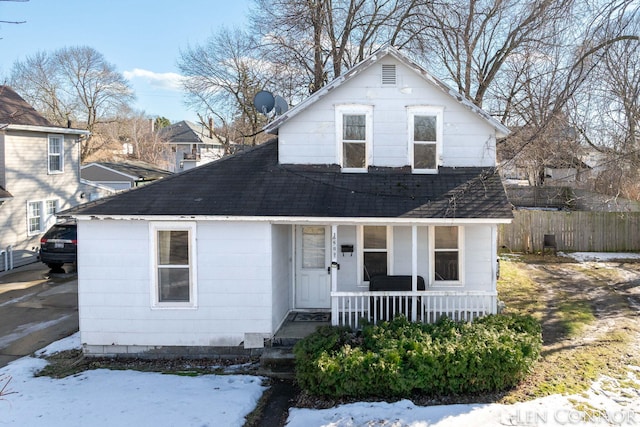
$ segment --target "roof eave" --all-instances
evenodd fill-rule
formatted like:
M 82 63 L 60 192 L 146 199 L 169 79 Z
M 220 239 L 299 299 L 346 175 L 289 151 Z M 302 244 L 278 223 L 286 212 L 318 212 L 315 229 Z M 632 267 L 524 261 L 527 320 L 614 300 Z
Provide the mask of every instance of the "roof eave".
M 422 224 L 506 224 L 511 223 L 513 218 L 412 218 L 364 217 L 314 217 L 298 216 L 294 217 L 282 216 L 245 216 L 223 215 L 119 215 L 69 214 L 62 212 L 60 216 L 66 216 L 81 220 L 135 220 L 158 221 L 176 220 L 181 221 L 208 221 L 249 222 L 267 222 L 275 224 L 310 224 L 327 225 L 380 224 L 395 224 L 399 225 Z
M 24 131 L 41 132 L 62 134 L 81 135 L 89 135 L 90 131 L 86 130 L 70 128 L 47 126 L 24 125 L 14 124 L 4 124 L 0 123 L 0 129 L 7 130 L 15 130 Z

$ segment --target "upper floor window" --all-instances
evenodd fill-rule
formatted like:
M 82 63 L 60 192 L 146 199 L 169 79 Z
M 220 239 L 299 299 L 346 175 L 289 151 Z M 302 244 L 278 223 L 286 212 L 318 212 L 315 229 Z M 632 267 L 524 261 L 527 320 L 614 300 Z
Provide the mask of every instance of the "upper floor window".
M 339 162 L 344 172 L 366 172 L 367 168 L 370 163 L 372 136 L 372 106 L 352 105 L 336 107 L 336 118 L 338 138 L 338 144 Z
M 443 109 L 439 107 L 408 107 L 409 129 L 409 150 L 410 162 L 414 172 L 431 173 L 437 172 L 440 156 L 442 149 L 442 113 Z
M 48 140 L 48 173 L 58 173 L 63 172 L 63 143 L 64 139 L 62 135 L 49 135 Z
M 196 307 L 195 270 L 195 225 L 191 223 L 151 223 L 153 271 L 152 305 L 156 307 L 182 307 L 191 308 Z

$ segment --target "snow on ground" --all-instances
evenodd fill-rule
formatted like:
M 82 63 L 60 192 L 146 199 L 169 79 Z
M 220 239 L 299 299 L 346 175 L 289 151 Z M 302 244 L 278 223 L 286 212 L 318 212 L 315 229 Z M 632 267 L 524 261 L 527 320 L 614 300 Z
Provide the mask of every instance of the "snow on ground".
M 6 384 L 5 392 L 13 392 L 0 401 L 0 426 L 45 426 L 50 427 L 99 426 L 242 426 L 245 421 L 244 417 L 254 409 L 264 390 L 261 377 L 244 375 L 205 375 L 193 377 L 134 371 L 120 371 L 103 369 L 86 371 L 63 379 L 32 376 L 35 372 L 47 365 L 46 360 L 32 357 L 24 357 L 0 369 L 0 389 Z M 67 349 L 80 347 L 79 339 L 77 334 L 69 338 L 55 343 L 43 350 L 38 355 L 50 354 Z
M 0 369 L 0 390 L 6 385 L 5 391 L 14 392 L 0 399 L 0 426 L 42 426 L 53 427 L 134 425 L 139 426 L 217 426 L 243 426 L 246 415 L 254 409 L 265 388 L 260 377 L 244 375 L 205 375 L 194 377 L 132 371 L 91 370 L 63 379 L 32 376 L 48 363 L 40 357 L 73 348 L 80 348 L 79 333 L 57 342 L 36 353 L 36 357 L 24 357 Z M 512 405 L 491 404 L 473 404 L 420 407 L 407 400 L 395 402 L 361 402 L 320 410 L 291 408 L 286 427 L 391 427 L 516 426 L 640 426 L 640 367 L 629 367 L 629 378 L 621 382 L 611 378 L 600 378 L 588 392 L 579 396 L 552 396 Z M 617 259 L 640 259 L 640 254 L 620 253 L 576 253 L 563 254 L 581 262 L 606 261 Z
M 113 371 L 104 369 L 87 371 L 62 379 L 32 376 L 48 363 L 41 357 L 71 348 L 80 348 L 79 333 L 36 352 L 36 357 L 24 357 L 0 369 L 0 390 L 6 383 L 6 377 L 12 377 L 5 391 L 13 392 L 0 401 L 0 426 L 53 427 L 136 425 L 160 427 L 167 426 L 242 426 L 248 413 L 253 410 L 264 389 L 261 377 L 242 375 L 205 375 L 194 377 L 132 371 Z M 632 368 L 627 380 L 622 383 L 610 378 L 602 378 L 583 396 L 552 396 L 513 405 L 489 404 L 466 404 L 419 407 L 407 399 L 392 403 L 380 402 L 362 402 L 321 410 L 291 408 L 287 427 L 406 427 L 503 426 L 567 426 L 640 425 L 640 368 Z
M 616 260 L 640 260 L 640 253 L 631 253 L 597 252 L 558 252 L 558 256 L 565 256 L 574 259 L 579 262 L 586 262 L 593 261 L 606 262 Z

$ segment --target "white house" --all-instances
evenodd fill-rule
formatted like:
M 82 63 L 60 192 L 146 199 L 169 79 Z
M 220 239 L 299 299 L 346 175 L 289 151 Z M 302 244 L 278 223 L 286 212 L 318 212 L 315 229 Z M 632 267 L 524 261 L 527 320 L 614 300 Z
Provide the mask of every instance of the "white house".
M 203 126 L 189 121 L 181 121 L 161 129 L 158 131 L 161 139 L 171 147 L 167 159 L 170 171 L 175 173 L 185 171 L 193 168 L 213 161 L 219 159 L 224 156 L 225 150 L 223 145 L 217 136 Z
M 82 202 L 85 188 L 80 184 L 79 172 L 80 164 L 80 140 L 90 132 L 84 130 L 56 127 L 37 112 L 9 86 L 0 86 L 0 255 L 0 271 L 12 266 L 17 267 L 23 262 L 33 261 L 40 242 L 40 237 L 52 223 L 56 222 L 55 214 L 60 210 L 67 209 Z M 10 253 L 14 253 L 14 259 L 11 263 Z
M 78 219 L 79 310 L 81 338 L 86 354 L 138 353 L 173 347 L 261 347 L 272 338 L 293 311 L 329 312 L 332 323 L 357 326 L 362 318 L 377 321 L 401 313 L 416 321 L 432 321 L 442 315 L 465 319 L 496 312 L 497 224 L 511 222 L 512 213 L 495 166 L 496 139 L 509 133 L 505 127 L 392 47 L 386 47 L 266 126 L 277 138 L 250 150 L 65 213 Z

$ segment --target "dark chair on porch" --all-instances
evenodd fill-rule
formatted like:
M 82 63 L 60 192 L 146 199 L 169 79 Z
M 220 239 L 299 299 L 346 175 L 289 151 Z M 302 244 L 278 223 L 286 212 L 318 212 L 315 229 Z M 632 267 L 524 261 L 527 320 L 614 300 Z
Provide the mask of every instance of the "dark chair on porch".
M 398 315 L 402 314 L 409 319 L 411 318 L 412 306 L 412 297 L 406 297 L 397 296 L 389 297 L 376 297 L 372 296 L 370 299 L 371 318 L 380 321 L 391 320 Z M 410 292 L 412 289 L 412 276 L 408 275 L 381 275 L 370 278 L 369 290 L 373 292 L 394 291 Z M 417 290 L 421 291 L 425 291 L 425 282 L 422 276 L 417 276 Z M 420 298 L 418 298 L 418 307 L 420 307 Z
M 554 234 L 545 234 L 543 238 L 543 242 L 542 255 L 543 257 L 546 249 L 552 249 L 553 251 L 554 256 L 557 256 L 557 246 L 556 239 Z

